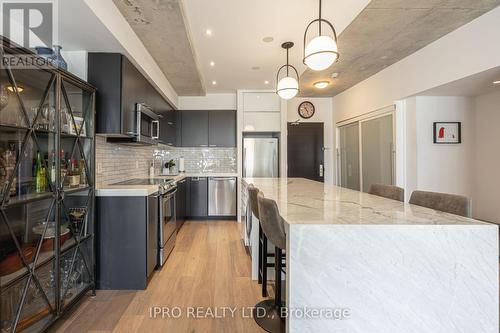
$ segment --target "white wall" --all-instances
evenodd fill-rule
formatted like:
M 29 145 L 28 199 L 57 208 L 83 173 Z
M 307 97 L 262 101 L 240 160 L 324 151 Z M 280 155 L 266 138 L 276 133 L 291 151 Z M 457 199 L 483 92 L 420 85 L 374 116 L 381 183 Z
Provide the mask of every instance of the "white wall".
M 332 98 L 295 98 L 287 102 L 287 122 L 293 122 L 300 118 L 300 122 L 320 122 L 324 123 L 324 147 L 326 148 L 324 156 L 324 167 L 325 183 L 332 184 L 334 183 L 334 172 L 333 157 L 335 149 L 334 148 L 334 140 L 333 117 Z M 305 101 L 309 101 L 313 103 L 315 107 L 315 113 L 313 117 L 309 119 L 302 119 L 298 114 L 298 106 Z M 287 161 L 285 154 L 284 161 Z
M 88 69 L 88 51 L 61 51 L 61 54 L 67 63 L 68 67 L 68 71 L 77 76 L 83 80 L 87 81 Z
M 236 93 L 227 93 L 225 94 L 208 94 L 205 96 L 179 96 L 179 109 L 182 110 L 237 110 Z
M 475 98 L 475 139 L 476 145 L 474 150 L 475 154 L 473 160 L 473 211 L 474 217 L 500 224 L 500 207 L 499 203 L 500 193 L 500 132 L 499 128 L 500 120 L 500 91 Z
M 500 65 L 500 32 L 499 28 L 500 16 L 500 6 L 485 14 L 387 68 L 333 98 L 336 122 L 388 106 L 398 100 L 408 97 L 449 82 L 469 76 Z
M 415 189 L 464 195 L 472 198 L 473 179 L 472 174 L 474 146 L 474 106 L 473 99 L 467 97 L 419 96 L 416 98 L 416 111 L 415 115 L 416 125 L 414 134 L 417 138 L 410 138 L 411 142 L 416 142 L 416 179 L 408 179 L 407 184 L 416 184 L 415 188 L 408 186 L 406 190 L 408 195 Z M 461 121 L 462 139 L 462 144 L 433 144 L 433 123 L 441 121 Z M 409 163 L 415 165 L 415 161 Z M 412 177 L 409 173 L 406 177 Z

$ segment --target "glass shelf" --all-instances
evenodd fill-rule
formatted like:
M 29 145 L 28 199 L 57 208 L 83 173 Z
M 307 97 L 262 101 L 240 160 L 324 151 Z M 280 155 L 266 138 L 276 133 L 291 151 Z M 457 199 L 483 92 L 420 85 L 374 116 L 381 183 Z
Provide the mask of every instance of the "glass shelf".
M 10 333 L 16 326 L 16 332 L 41 332 L 62 314 L 55 309 L 65 309 L 69 304 L 78 300 L 82 293 L 94 286 L 94 187 L 94 153 L 95 149 L 94 110 L 95 89 L 75 77 L 57 69 L 11 69 L 3 67 L 0 71 L 0 294 L 0 333 Z M 4 41 L 3 50 L 6 54 L 15 53 Z M 57 284 L 61 289 L 56 292 Z M 56 226 L 60 233 L 56 235 Z M 61 297 L 56 299 L 58 293 Z

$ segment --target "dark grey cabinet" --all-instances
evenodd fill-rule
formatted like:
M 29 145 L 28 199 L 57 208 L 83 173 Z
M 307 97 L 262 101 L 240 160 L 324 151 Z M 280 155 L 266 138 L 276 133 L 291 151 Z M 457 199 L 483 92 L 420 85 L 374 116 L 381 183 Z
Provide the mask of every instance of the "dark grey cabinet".
M 232 110 L 210 110 L 209 113 L 209 147 L 236 147 L 236 112 Z
M 206 217 L 208 214 L 208 179 L 205 177 L 191 177 L 189 181 L 190 188 L 189 199 L 189 216 L 194 218 L 201 217 Z
M 232 110 L 184 110 L 179 112 L 181 116 L 180 124 L 176 124 L 181 130 L 180 139 L 177 143 L 178 146 L 187 147 L 236 147 L 236 111 Z
M 157 113 L 161 116 L 160 123 L 160 129 L 159 142 L 169 146 L 177 146 L 177 112 L 173 111 L 168 111 L 166 112 L 161 112 Z
M 157 220 L 154 222 L 154 215 L 158 208 L 157 197 L 97 197 L 98 243 L 98 266 L 97 279 L 98 289 L 129 290 L 141 290 L 146 289 L 149 276 L 156 263 L 156 246 L 158 241 L 157 232 Z
M 180 230 L 186 219 L 186 213 L 187 193 L 186 189 L 187 185 L 187 178 L 186 178 L 177 182 L 176 205 L 177 230 Z
M 117 53 L 88 53 L 88 81 L 97 88 L 96 101 L 96 127 L 97 133 L 111 134 L 115 137 L 119 136 L 128 137 L 136 132 L 136 103 L 144 103 L 151 107 L 156 113 L 166 112 L 174 109 L 129 60 L 121 54 Z
M 208 112 L 199 110 L 186 110 L 181 112 L 181 124 L 182 128 L 181 133 L 181 147 L 208 147 L 209 127 L 208 128 L 209 120 L 209 116 Z

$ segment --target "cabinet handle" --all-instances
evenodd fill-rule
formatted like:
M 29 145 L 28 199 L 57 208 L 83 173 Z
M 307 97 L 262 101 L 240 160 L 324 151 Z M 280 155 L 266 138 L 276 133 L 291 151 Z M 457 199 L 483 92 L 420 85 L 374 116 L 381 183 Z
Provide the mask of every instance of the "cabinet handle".
M 209 145 L 201 144 L 200 143 L 200 147 L 207 147 Z
M 212 147 L 217 147 L 217 145 L 211 144 L 211 145 L 208 146 Z

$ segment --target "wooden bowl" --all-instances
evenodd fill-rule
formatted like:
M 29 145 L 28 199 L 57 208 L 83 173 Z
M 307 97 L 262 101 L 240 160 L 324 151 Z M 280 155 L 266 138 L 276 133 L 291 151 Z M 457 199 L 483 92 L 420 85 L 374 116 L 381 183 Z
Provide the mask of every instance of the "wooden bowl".
M 21 257 L 17 251 L 10 254 L 4 259 L 0 263 L 0 276 L 3 276 L 11 274 L 23 268 L 24 266 Z M 32 263 L 36 252 L 36 247 L 32 245 L 24 245 L 21 250 L 28 264 Z
M 50 238 L 45 238 L 42 243 L 41 250 L 43 252 L 53 251 L 54 249 L 54 238 L 52 237 Z M 70 235 L 69 230 L 68 228 L 67 231 L 67 232 L 61 234 L 60 237 L 60 246 L 61 246 L 68 240 Z

